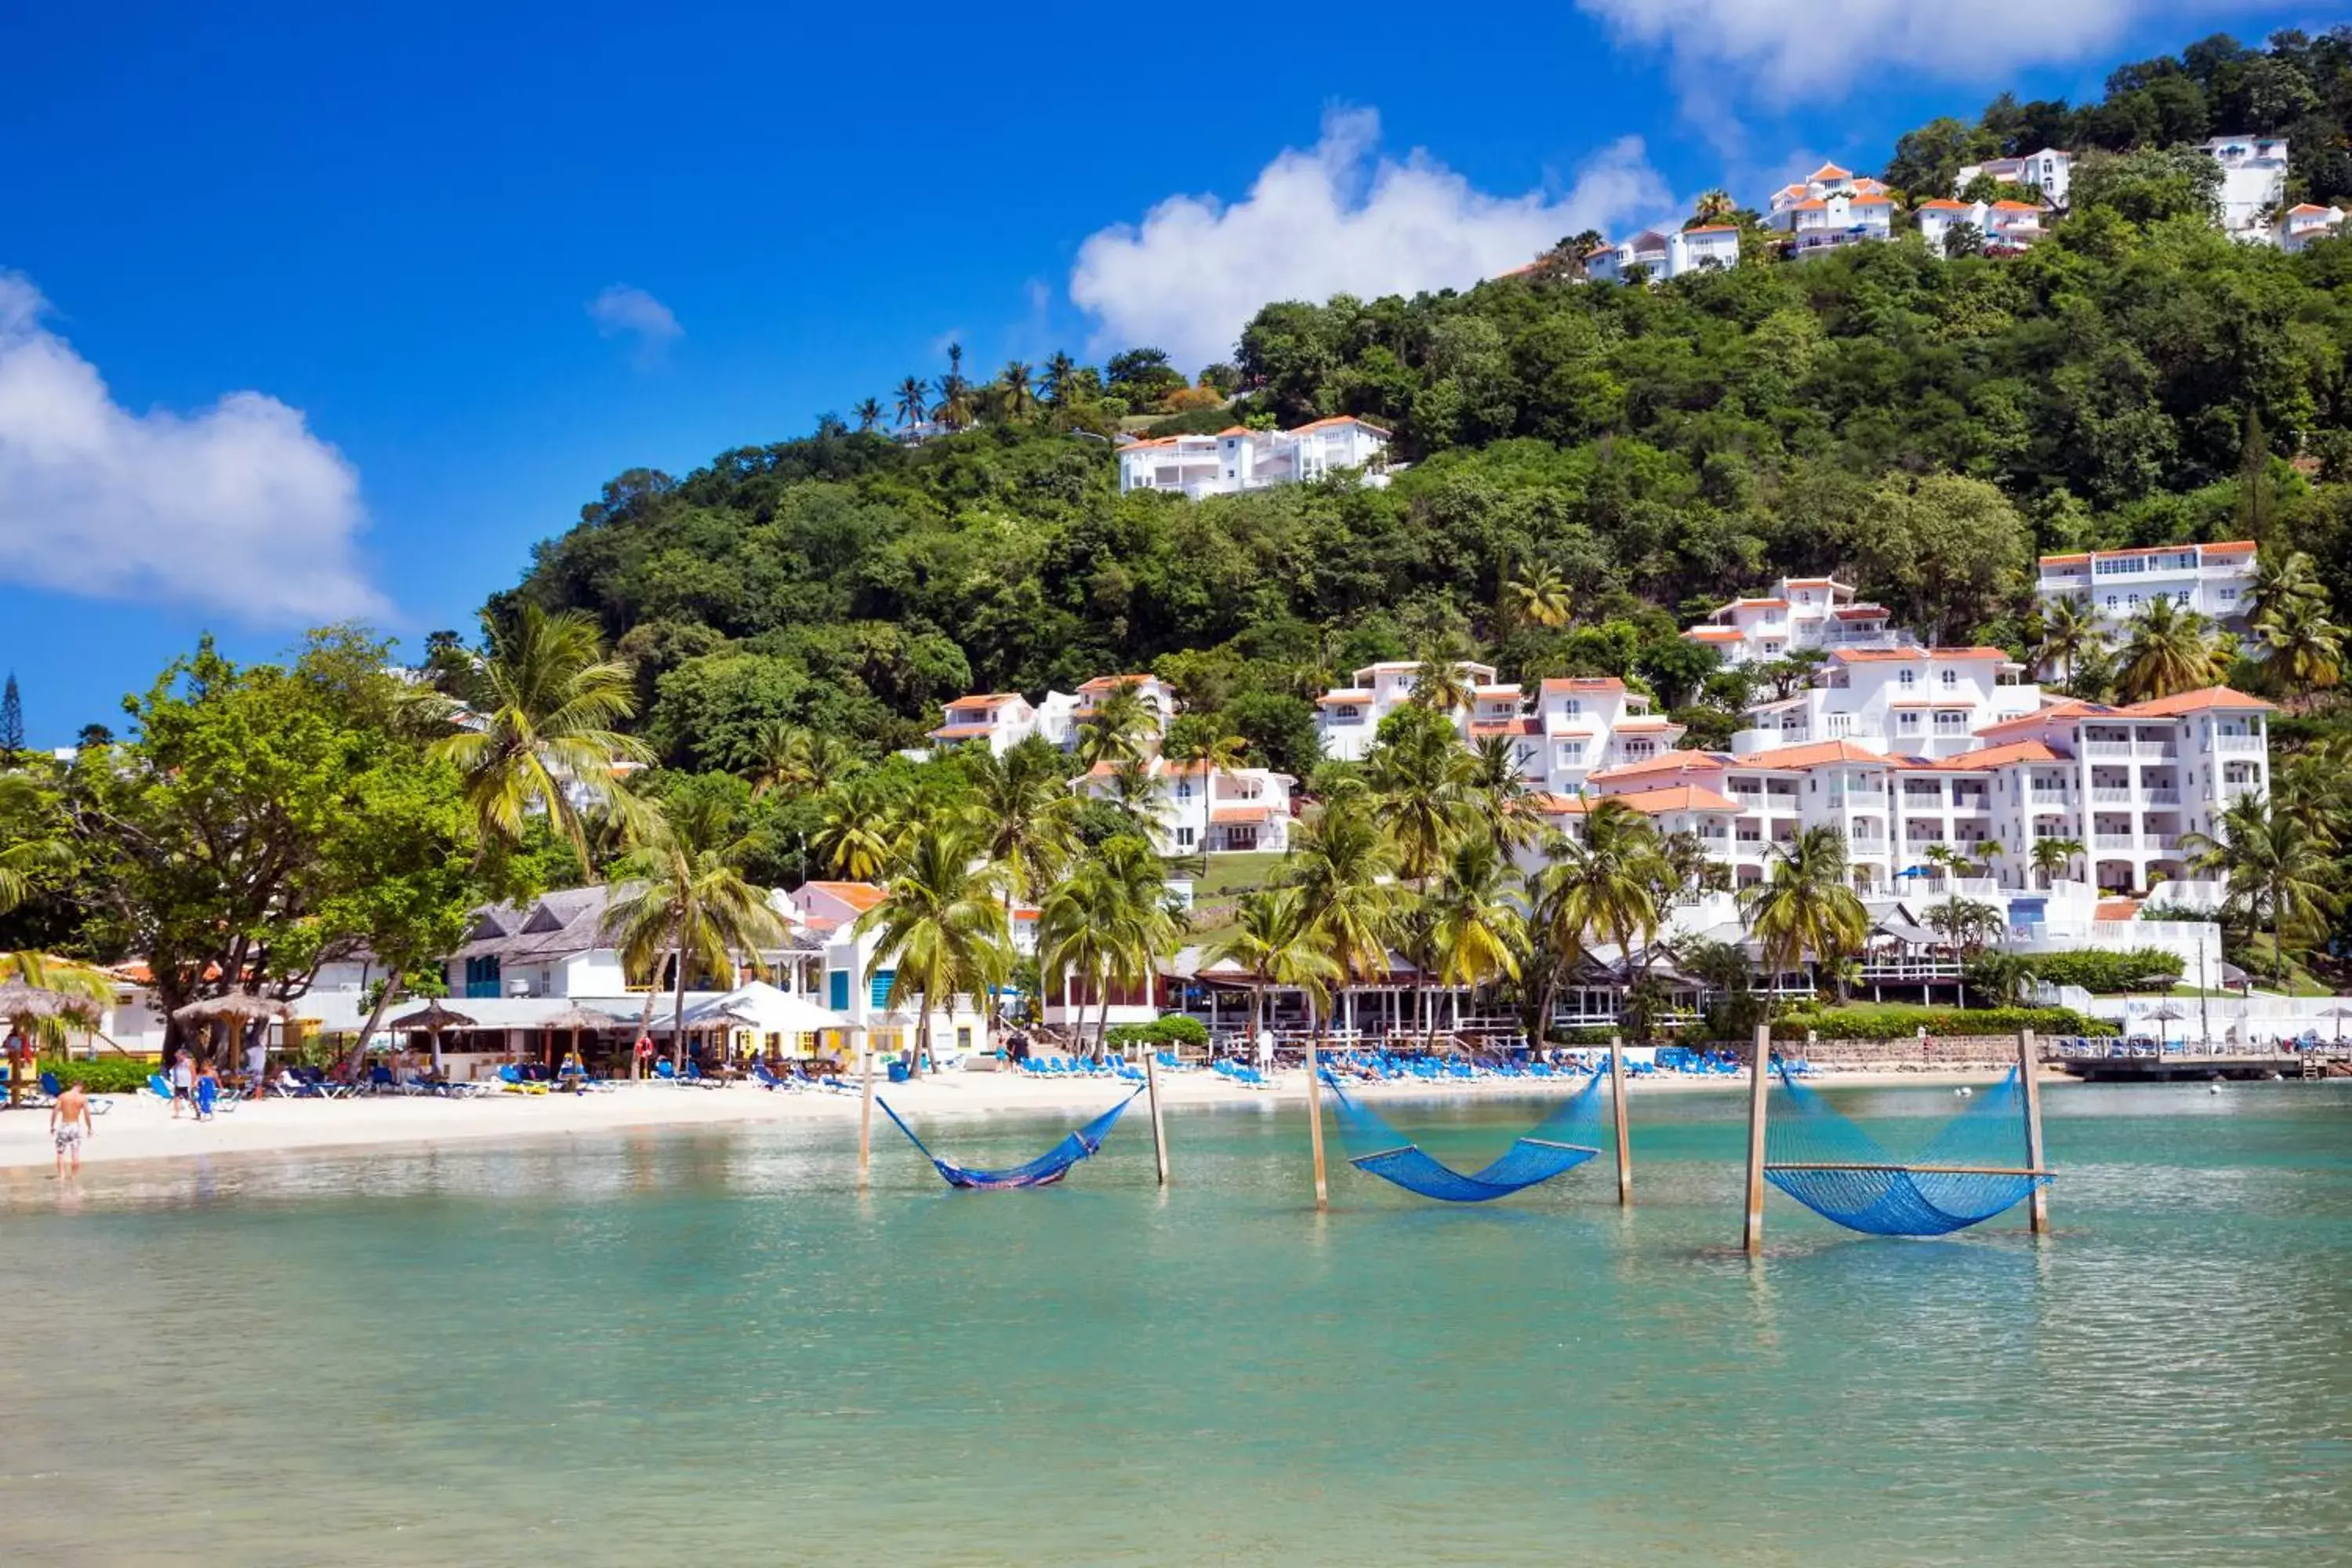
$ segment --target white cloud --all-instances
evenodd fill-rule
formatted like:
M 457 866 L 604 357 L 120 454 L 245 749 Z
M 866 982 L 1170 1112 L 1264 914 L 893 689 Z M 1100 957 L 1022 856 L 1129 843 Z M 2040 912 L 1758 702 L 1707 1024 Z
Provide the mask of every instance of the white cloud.
M 2250 0 L 1981 0 L 1961 5 L 1932 0 L 1576 0 L 1581 9 L 1603 20 L 1620 39 L 1671 49 L 1685 86 L 1704 82 L 1710 96 L 1826 92 L 1832 102 L 1850 88 L 1889 84 L 1890 73 L 1913 70 L 1942 79 L 1987 80 L 2021 66 L 2074 60 L 2110 46 L 2133 24 L 2144 18 L 2179 19 L 2184 13 L 2256 9 Z
M 669 343 L 683 335 L 683 330 L 670 309 L 643 289 L 615 283 L 604 289 L 585 309 L 604 339 L 625 338 L 633 343 L 633 356 L 639 363 L 648 363 L 659 358 Z
M 1097 318 L 1097 346 L 1159 346 L 1187 370 L 1230 356 L 1239 330 L 1261 305 L 1286 299 L 1321 300 L 1339 291 L 1364 296 L 1459 287 L 1523 264 L 1560 238 L 1589 227 L 1610 231 L 1626 219 L 1670 209 L 1673 199 L 1635 137 L 1617 142 L 1587 163 L 1565 195 L 1489 195 L 1418 149 L 1400 163 L 1379 154 L 1379 116 L 1371 110 L 1336 110 L 1327 115 L 1316 147 L 1285 150 L 1259 174 L 1247 197 L 1226 206 L 1212 196 L 1178 195 L 1159 204 L 1137 226 L 1117 225 L 1091 235 L 1080 247 L 1069 285 L 1073 302 Z
M 135 415 L 113 401 L 97 369 L 45 323 L 47 302 L 27 279 L 0 271 L 0 578 L 78 595 L 177 601 L 259 625 L 315 625 L 387 609 L 357 564 L 353 541 L 364 522 L 357 473 L 335 448 L 309 433 L 301 412 L 256 391 L 232 392 L 209 409 L 187 416 L 162 410 Z

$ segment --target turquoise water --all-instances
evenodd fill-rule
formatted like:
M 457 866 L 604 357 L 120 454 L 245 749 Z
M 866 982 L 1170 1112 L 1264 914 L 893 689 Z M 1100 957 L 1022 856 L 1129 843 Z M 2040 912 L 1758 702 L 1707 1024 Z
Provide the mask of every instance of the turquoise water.
M 2277 1086 L 2054 1089 L 2047 1100 L 2057 1235 L 2038 1247 L 2009 1218 L 1944 1243 L 1851 1238 L 1774 1194 L 1763 1263 L 1736 1253 L 1743 1105 L 1729 1093 L 1636 1099 L 1637 1209 L 1619 1213 L 1604 1162 L 1502 1206 L 1440 1209 L 1339 1169 L 1331 1215 L 1312 1213 L 1299 1115 L 1262 1104 L 1171 1115 L 1179 1186 L 1160 1194 L 1138 1119 L 1058 1191 L 953 1195 L 900 1142 L 877 1143 L 875 1190 L 853 1191 L 853 1131 L 801 1125 L 570 1140 L 532 1147 L 90 1170 L 77 1201 L 32 1177 L 0 1182 L 0 1292 L 16 1327 L 0 1364 L 0 1555 L 16 1562 L 991 1563 L 1066 1558 L 1108 1563 L 2306 1564 L 2352 1561 L 2352 1101 L 2344 1087 Z M 1491 1154 L 1536 1108 L 1486 1104 L 1397 1110 L 1443 1154 Z M 1009 1118 L 927 1126 L 959 1159 L 1008 1164 L 1039 1152 L 1061 1124 Z M 1849 1093 L 1843 1103 L 1875 1119 L 1947 1114 L 1948 1090 Z

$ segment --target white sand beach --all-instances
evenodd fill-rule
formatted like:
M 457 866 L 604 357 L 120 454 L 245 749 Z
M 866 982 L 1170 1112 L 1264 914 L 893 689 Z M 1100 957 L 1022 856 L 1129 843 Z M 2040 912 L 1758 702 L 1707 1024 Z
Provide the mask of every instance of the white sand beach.
M 83 1153 L 87 1164 L 411 1144 L 514 1141 L 557 1135 L 595 1135 L 628 1129 L 818 1121 L 854 1124 L 861 1105 L 857 1094 L 815 1091 L 772 1092 L 748 1083 L 719 1089 L 625 1083 L 605 1093 L 535 1095 L 502 1094 L 462 1100 L 389 1096 L 333 1100 L 277 1100 L 226 1109 L 206 1123 L 171 1116 L 169 1107 L 151 1095 L 110 1096 Z M 1038 1079 L 1013 1074 L 950 1072 L 907 1084 L 877 1086 L 899 1110 L 924 1115 L 1099 1111 L 1128 1090 L 1113 1079 Z M 1304 1100 L 1306 1076 L 1294 1068 L 1270 1089 L 1246 1089 L 1203 1071 L 1161 1075 L 1161 1101 L 1167 1107 Z M 0 1171 L 49 1166 L 54 1154 L 45 1110 L 22 1108 L 0 1113 Z M 1466 1096 L 1540 1096 L 1559 1089 L 1520 1079 L 1489 1079 L 1441 1089 L 1413 1082 L 1362 1086 L 1357 1092 L 1381 1100 L 1439 1100 Z M 1829 1076 L 1838 1082 L 1928 1085 L 1990 1083 L 2000 1068 L 1846 1071 Z M 1652 1078 L 1631 1082 L 1633 1095 L 1740 1089 L 1745 1079 Z M 877 1138 L 889 1131 L 877 1113 Z

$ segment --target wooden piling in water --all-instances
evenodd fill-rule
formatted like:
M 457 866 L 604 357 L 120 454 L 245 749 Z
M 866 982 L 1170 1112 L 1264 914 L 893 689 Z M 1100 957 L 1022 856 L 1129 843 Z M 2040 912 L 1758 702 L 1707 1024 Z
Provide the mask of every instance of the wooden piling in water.
M 1311 1140 L 1317 1208 L 1320 1211 L 1328 1209 L 1328 1189 L 1325 1148 L 1319 1086 L 1319 1064 L 1316 1040 L 1310 1036 L 1307 1045 L 1307 1065 Z
M 1629 1128 L 1622 1036 L 1612 1034 L 1610 1044 L 1610 1060 L 1619 1200 L 1622 1207 L 1632 1205 L 1632 1169 L 1630 1158 Z
M 1156 1070 L 1156 1050 L 1146 1041 L 1144 1056 L 1147 1088 L 1157 1168 L 1158 1184 L 1163 1188 L 1170 1184 L 1170 1168 L 1160 1096 L 1158 1092 Z
M 2033 1030 L 2021 1030 L 2019 1038 L 2020 1068 L 2028 1167 L 2038 1173 L 2045 1169 L 2038 1078 L 2038 1051 Z M 2029 1223 L 2032 1235 L 2047 1235 L 2049 1227 L 2046 1185 L 2037 1182 L 2029 1197 Z
M 1770 1030 L 1769 1023 L 1757 1024 L 1753 1037 L 1745 1223 L 1743 1236 L 1743 1248 L 1750 1257 L 1759 1255 L 1762 1247 L 1766 1154 L 1767 1110 L 1770 1058 Z
M 873 1055 L 870 1037 L 861 1037 L 862 1099 L 859 1130 L 857 1185 L 862 1190 L 869 1186 L 869 1176 L 872 1112 L 874 1101 Z

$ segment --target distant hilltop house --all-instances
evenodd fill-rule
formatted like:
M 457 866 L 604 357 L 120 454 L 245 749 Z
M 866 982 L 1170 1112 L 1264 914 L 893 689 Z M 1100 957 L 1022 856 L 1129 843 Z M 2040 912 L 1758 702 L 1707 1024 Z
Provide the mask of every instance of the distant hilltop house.
M 1102 700 L 1113 690 L 1130 687 L 1161 735 L 1178 706 L 1172 687 L 1147 673 L 1095 678 L 1082 684 L 1076 693 L 1049 692 L 1034 706 L 1019 693 L 974 694 L 957 698 L 945 705 L 941 724 L 929 733 L 940 749 L 977 745 L 999 756 L 1034 736 L 1065 751 L 1075 750 L 1082 726 L 1095 715 Z
M 1996 159 L 1960 167 L 1955 178 L 1954 195 L 1960 195 L 1979 178 L 1989 177 L 2001 184 L 2032 189 L 2053 207 L 2063 209 L 2068 207 L 2074 154 L 2060 150 L 2046 147 L 2040 152 L 2018 157 Z
M 2044 209 L 2039 204 L 2011 199 L 1972 202 L 1943 198 L 1920 203 L 1916 215 L 1922 237 L 1933 254 L 1945 255 L 1949 236 L 1961 223 L 1972 226 L 1983 238 L 1985 248 L 1990 254 L 2018 253 L 2045 236 Z
M 1653 280 L 1664 280 L 1707 268 L 1727 268 L 1737 265 L 1739 258 L 1739 227 L 1732 224 L 1711 224 L 1674 231 L 1648 230 L 1620 244 L 1598 247 L 1583 257 L 1584 277 L 1592 281 L 1624 282 L 1643 275 Z
M 2290 253 L 2298 253 L 2314 241 L 2333 237 L 2341 232 L 2346 215 L 2341 209 L 2305 203 L 2289 209 L 2275 226 L 2274 238 L 2280 247 Z
M 1832 163 L 1823 165 L 1803 180 L 1772 193 L 1766 225 L 1789 237 L 1793 257 L 1811 256 L 1853 244 L 1891 238 L 1895 203 L 1883 182 L 1856 174 Z
M 2218 195 L 2221 227 L 2231 237 L 2252 243 L 2276 243 L 2277 236 L 2274 221 L 2284 208 L 2289 145 L 2284 139 L 2226 134 L 2209 139 L 2202 147 L 2220 165 L 2223 175 Z
M 1344 469 L 1365 469 L 1364 483 L 1375 489 L 1387 485 L 1386 457 L 1392 433 L 1360 418 L 1344 416 L 1317 420 L 1291 430 L 1258 431 L 1234 426 L 1213 435 L 1187 435 L 1133 441 L 1118 448 L 1120 493 L 1141 489 L 1180 492 L 1189 498 L 1235 493 L 1294 482 L 1318 480 Z
M 1685 638 L 1716 649 L 1727 665 L 1736 666 L 1778 659 L 1808 649 L 1916 647 L 1910 634 L 1892 629 L 1889 611 L 1880 605 L 1857 601 L 1855 588 L 1831 577 L 1782 579 L 1764 596 L 1736 598 L 1712 611 L 1705 622 L 1684 632 Z
M 2112 637 L 2155 599 L 2169 599 L 2179 606 L 2198 612 L 2231 630 L 2243 632 L 2255 578 L 2257 546 L 2251 541 L 2055 554 L 2039 557 L 2037 593 L 2044 605 L 2066 598 L 2094 611 L 2103 630 Z

